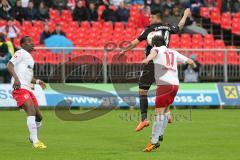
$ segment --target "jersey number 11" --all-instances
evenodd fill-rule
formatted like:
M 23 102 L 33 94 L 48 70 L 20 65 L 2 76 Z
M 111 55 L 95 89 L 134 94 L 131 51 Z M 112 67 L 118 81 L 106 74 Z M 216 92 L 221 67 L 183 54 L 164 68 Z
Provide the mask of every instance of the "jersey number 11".
M 169 52 L 168 51 L 164 52 L 164 53 L 166 57 L 166 65 L 169 66 L 171 65 L 173 68 L 174 62 L 174 53 L 173 52 Z

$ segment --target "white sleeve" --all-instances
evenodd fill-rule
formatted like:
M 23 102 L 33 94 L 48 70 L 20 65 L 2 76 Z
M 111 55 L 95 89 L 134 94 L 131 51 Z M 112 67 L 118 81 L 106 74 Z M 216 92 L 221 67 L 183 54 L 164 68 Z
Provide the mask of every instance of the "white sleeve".
M 157 53 L 158 55 L 159 51 L 159 48 L 155 47 L 154 47 L 150 50 L 150 54 L 154 49 Z
M 177 55 L 177 61 L 182 63 L 186 63 L 188 61 L 188 57 L 185 56 L 176 51 L 175 50 L 175 54 Z
M 16 65 L 23 60 L 24 60 L 24 53 L 23 53 L 19 51 L 15 52 L 14 56 L 10 59 L 10 63 L 11 61 L 14 65 L 15 66 Z

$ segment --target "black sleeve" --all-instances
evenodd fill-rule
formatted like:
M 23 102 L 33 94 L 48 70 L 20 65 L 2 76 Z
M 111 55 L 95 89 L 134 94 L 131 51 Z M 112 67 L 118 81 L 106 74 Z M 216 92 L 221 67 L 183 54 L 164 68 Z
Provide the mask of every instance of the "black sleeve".
M 174 25 L 168 24 L 168 26 L 170 29 L 170 33 L 173 33 L 174 34 L 179 32 L 179 27 L 176 25 Z
M 183 70 L 186 70 L 188 68 L 188 64 L 186 64 L 183 66 Z
M 150 28 L 146 28 L 137 39 L 140 41 L 146 40 L 148 35 L 151 31 Z
M 197 66 L 197 67 L 193 69 L 195 72 L 199 72 L 200 70 L 201 64 L 196 61 L 195 62 Z

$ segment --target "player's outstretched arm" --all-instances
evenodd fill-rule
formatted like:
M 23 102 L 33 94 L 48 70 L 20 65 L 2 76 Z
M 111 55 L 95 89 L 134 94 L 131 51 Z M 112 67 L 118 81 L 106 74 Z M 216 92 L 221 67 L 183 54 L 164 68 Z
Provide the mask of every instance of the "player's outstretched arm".
M 186 10 L 185 8 L 184 14 L 178 25 L 179 29 L 182 30 L 186 22 L 187 17 L 191 16 L 191 11 L 188 7 Z
M 158 54 L 156 50 L 154 49 L 152 49 L 150 53 L 147 57 L 147 58 L 143 60 L 144 65 L 145 64 L 149 63 L 149 61 L 153 60 L 157 55 Z
M 138 39 L 136 39 L 132 41 L 131 42 L 126 48 L 122 49 L 120 53 L 119 58 L 123 56 L 126 52 L 136 47 L 140 42 Z
M 44 83 L 45 82 L 39 79 L 35 79 L 34 76 L 31 82 L 31 83 L 35 84 L 39 84 L 43 90 L 46 88 L 46 84 Z
M 192 59 L 188 58 L 187 63 L 193 67 L 191 68 L 196 68 L 198 66 L 196 64 Z
M 12 76 L 14 79 L 15 80 L 13 86 L 14 89 L 19 89 L 21 85 L 20 81 L 17 75 L 14 70 L 14 65 L 10 60 L 7 65 L 7 68 L 9 72 Z

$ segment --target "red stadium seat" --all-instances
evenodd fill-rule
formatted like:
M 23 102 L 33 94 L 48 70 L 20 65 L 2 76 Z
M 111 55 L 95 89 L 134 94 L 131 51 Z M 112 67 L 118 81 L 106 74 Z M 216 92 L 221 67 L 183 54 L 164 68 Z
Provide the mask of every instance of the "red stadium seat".
M 221 23 L 220 22 L 220 20 L 221 16 L 220 13 L 216 12 L 213 12 L 212 10 L 211 15 L 211 22 L 217 24 Z
M 188 34 L 182 34 L 181 36 L 180 47 L 183 48 L 191 48 L 191 36 Z
M 70 10 L 62 10 L 61 13 L 62 11 L 61 16 L 66 16 L 71 17 L 72 15 Z
M 171 34 L 170 36 L 170 40 L 169 47 L 172 48 L 180 48 L 180 42 L 179 44 L 180 40 L 179 35 L 177 34 Z
M 236 13 L 233 15 L 233 18 L 240 19 L 240 12 Z
M 142 62 L 144 58 L 144 52 L 142 51 L 133 51 L 132 55 L 133 54 L 132 58 L 133 62 L 134 63 L 142 63 Z
M 220 13 L 220 12 L 219 8 L 215 7 L 212 7 L 211 12 L 215 12 Z
M 22 26 L 23 27 L 27 27 L 32 28 L 32 22 L 30 21 L 23 21 Z
M 193 34 L 192 37 L 192 48 L 195 49 L 199 49 L 203 48 L 203 40 L 202 35 L 198 34 Z M 197 59 L 200 60 L 202 60 L 202 52 L 200 51 L 194 51 L 194 55 L 195 53 L 197 55 Z
M 43 22 L 41 21 L 34 21 L 33 25 L 34 23 L 34 27 L 41 28 L 43 27 Z
M 224 52 L 222 51 L 217 51 L 213 54 L 215 55 L 214 60 L 215 58 L 215 63 L 218 64 L 224 64 Z M 223 40 L 216 40 L 215 43 L 215 48 L 219 48 L 220 49 L 225 48 L 225 45 Z
M 203 42 L 203 40 L 202 35 L 198 34 L 193 34 L 192 37 L 192 48 L 202 48 Z
M 0 20 L 0 26 L 3 26 L 7 24 L 8 23 L 4 20 Z
M 204 40 L 212 40 L 213 42 L 214 38 L 212 34 L 206 34 L 208 35 L 204 35 Z
M 213 52 L 209 52 L 205 51 L 204 53 L 203 51 L 202 62 L 204 64 L 214 64 L 215 62 L 214 58 L 214 54 L 211 53 Z
M 59 11 L 54 9 L 51 9 L 50 7 L 50 15 L 59 15 Z
M 238 60 L 240 60 L 240 59 L 238 59 L 238 56 L 237 51 L 228 51 L 228 56 L 227 54 L 228 59 L 227 57 L 228 61 L 228 64 L 232 64 L 237 65 L 235 64 L 239 65 L 239 61 Z M 229 46 L 226 48 L 231 49 L 236 49 L 236 46 Z
M 206 18 L 210 18 L 210 12 L 208 7 L 201 7 L 200 10 L 200 16 Z
M 91 27 L 89 22 L 87 21 L 83 21 L 82 20 L 81 25 L 82 28 L 86 28 L 89 29 Z
M 113 26 L 112 22 L 104 22 L 102 27 L 107 29 L 111 29 L 112 31 L 113 27 Z
M 70 26 L 73 28 L 78 29 L 79 27 L 79 23 L 75 21 L 71 21 L 73 22 L 69 22 Z
M 231 14 L 229 13 L 223 13 L 221 19 L 221 27 L 228 30 L 229 29 L 231 29 Z
M 114 27 L 114 29 L 120 29 L 124 30 L 124 23 L 122 22 L 115 22 Z
M 39 51 L 36 53 L 35 53 L 34 57 L 33 57 L 36 63 L 41 64 L 45 64 L 47 60 L 47 55 L 46 51 L 42 50 L 40 51 Z
M 214 48 L 214 40 L 206 39 L 204 41 L 204 46 L 202 47 L 207 48 Z
M 102 28 L 93 27 L 90 29 L 90 33 L 95 34 L 96 34 L 96 35 L 98 38 L 102 30 L 100 29 Z
M 216 40 L 215 43 L 215 48 L 225 48 L 225 44 L 223 40 Z
M 93 28 L 97 28 L 101 29 L 102 28 L 102 24 L 100 22 L 96 22 L 95 21 L 91 22 L 91 24 Z
M 232 33 L 238 35 L 240 35 L 240 22 L 235 22 L 237 23 L 232 23 Z
M 126 28 L 132 28 L 136 29 L 137 25 L 133 22 L 131 22 L 130 19 L 126 25 Z

